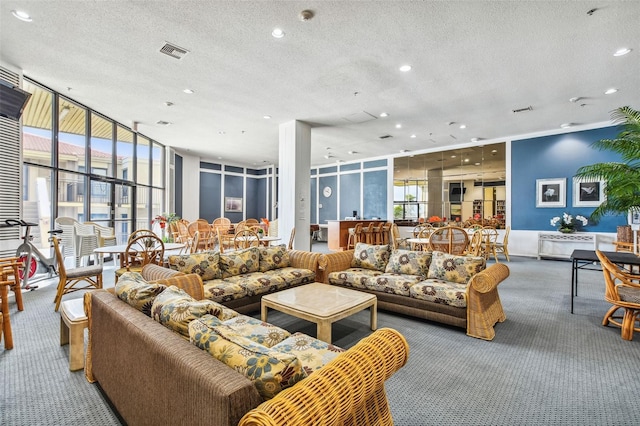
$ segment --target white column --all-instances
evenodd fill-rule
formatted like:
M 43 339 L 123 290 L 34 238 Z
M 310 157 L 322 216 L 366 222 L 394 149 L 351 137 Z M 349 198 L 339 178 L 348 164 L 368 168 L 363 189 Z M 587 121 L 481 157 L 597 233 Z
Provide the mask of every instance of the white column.
M 310 250 L 310 176 L 311 128 L 308 124 L 295 120 L 279 125 L 279 149 L 278 218 L 278 234 L 284 243 L 288 243 L 291 231 L 295 226 L 296 232 L 293 248 L 300 250 Z

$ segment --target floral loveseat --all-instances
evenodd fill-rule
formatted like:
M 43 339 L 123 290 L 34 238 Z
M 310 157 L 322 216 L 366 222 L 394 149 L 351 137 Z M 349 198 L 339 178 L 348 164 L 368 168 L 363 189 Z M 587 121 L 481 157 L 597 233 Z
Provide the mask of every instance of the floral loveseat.
M 287 250 L 286 246 L 256 247 L 224 253 L 213 251 L 182 255 L 169 256 L 169 268 L 188 274 L 195 273 L 201 276 L 204 284 L 204 297 L 234 309 L 241 313 L 256 311 L 260 309 L 260 300 L 263 295 L 315 281 L 318 273 L 318 262 L 321 254 L 297 250 Z
M 378 308 L 401 313 L 465 328 L 469 336 L 490 340 L 495 336 L 494 325 L 506 319 L 497 290 L 498 284 L 509 276 L 509 268 L 499 262 L 486 269 L 486 260 L 482 257 L 452 255 L 436 251 L 430 252 L 393 249 L 389 246 L 358 243 L 354 250 L 324 254 L 320 260 L 320 267 L 323 271 L 326 283 L 348 287 L 375 294 L 378 300 Z
M 85 308 L 89 321 L 89 340 L 85 373 L 90 382 L 96 381 L 127 424 L 261 425 L 300 424 L 301 419 L 329 424 L 360 424 L 358 419 L 368 418 L 377 424 L 393 424 L 384 389 L 384 381 L 407 362 L 408 347 L 404 338 L 394 330 L 381 328 L 346 351 L 303 334 L 291 334 L 283 329 L 240 314 L 218 303 L 202 298 L 204 291 L 200 277 L 196 274 L 182 275 L 156 265 L 147 265 L 140 274 L 124 273 L 114 291 L 101 290 L 85 294 Z M 371 365 L 377 366 L 372 375 Z

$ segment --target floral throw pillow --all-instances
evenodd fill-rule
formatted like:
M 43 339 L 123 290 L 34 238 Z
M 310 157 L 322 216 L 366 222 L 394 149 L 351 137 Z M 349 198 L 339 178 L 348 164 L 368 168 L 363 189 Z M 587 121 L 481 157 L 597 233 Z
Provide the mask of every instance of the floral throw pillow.
M 175 286 L 170 286 L 155 298 L 151 310 L 151 314 L 152 318 L 170 329 L 177 332 L 185 337 L 189 338 L 188 324 L 194 320 L 208 314 L 218 317 L 222 315 L 221 305 L 209 300 L 204 300 L 198 301 L 193 298 L 183 290 Z
M 223 276 L 219 266 L 220 256 L 219 252 L 203 252 L 184 255 L 170 255 L 168 258 L 170 268 L 187 274 L 194 273 L 200 275 L 203 281 L 221 278 Z
M 225 325 L 212 326 L 201 319 L 192 321 L 189 325 L 189 331 L 190 341 L 195 345 L 243 375 L 253 382 L 261 396 L 266 400 L 271 399 L 282 390 L 292 386 L 307 376 L 299 359 L 294 355 L 275 351 L 250 340 Z
M 259 268 L 260 272 L 265 272 L 271 270 L 283 268 L 289 266 L 289 254 L 285 245 L 281 245 L 277 246 L 259 247 L 260 255 Z
M 222 278 L 226 278 L 234 276 L 258 271 L 260 266 L 260 259 L 259 250 L 256 246 L 242 250 L 239 250 L 234 252 L 224 253 L 220 255 L 220 262 L 222 269 Z
M 354 256 L 351 263 L 351 267 L 376 270 L 384 272 L 389 258 L 389 245 L 374 245 L 362 243 L 357 243 L 354 252 Z
M 386 266 L 385 273 L 393 273 L 400 274 L 415 275 L 426 278 L 431 261 L 431 253 L 429 252 L 396 249 L 392 251 L 389 261 Z
M 456 255 L 435 251 L 432 254 L 432 260 L 429 269 L 427 279 L 437 279 L 457 283 L 466 284 L 477 273 L 485 269 L 486 265 L 486 261 L 483 257 Z
M 155 284 L 148 283 L 138 272 L 125 272 L 118 280 L 115 287 L 117 297 L 148 316 L 151 316 L 151 309 L 155 298 L 167 288 L 164 284 Z

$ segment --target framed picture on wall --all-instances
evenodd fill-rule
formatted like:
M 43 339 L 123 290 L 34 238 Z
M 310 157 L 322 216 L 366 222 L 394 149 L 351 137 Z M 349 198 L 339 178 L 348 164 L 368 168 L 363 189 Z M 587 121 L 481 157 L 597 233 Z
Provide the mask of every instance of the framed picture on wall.
M 536 179 L 536 207 L 548 208 L 562 207 L 566 207 L 566 178 L 555 178 L 551 179 Z
M 634 211 L 630 213 L 631 219 L 631 224 L 634 225 L 639 225 L 640 223 L 640 211 Z
M 225 212 L 242 212 L 243 210 L 243 199 L 241 198 L 229 197 L 225 197 Z
M 605 199 L 604 189 L 605 185 L 605 181 L 596 181 L 573 178 L 573 207 L 598 207 Z

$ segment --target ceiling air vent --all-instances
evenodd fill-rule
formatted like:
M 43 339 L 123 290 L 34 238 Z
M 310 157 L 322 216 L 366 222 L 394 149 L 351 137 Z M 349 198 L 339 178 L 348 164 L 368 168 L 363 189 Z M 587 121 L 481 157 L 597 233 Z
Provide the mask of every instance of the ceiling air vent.
M 160 52 L 174 58 L 178 59 L 182 59 L 189 51 L 172 43 L 166 42 L 164 46 L 160 50 Z
M 387 135 L 380 136 L 379 139 L 385 139 L 392 138 L 392 135 L 386 134 Z
M 513 113 L 520 113 L 528 111 L 532 111 L 532 106 L 528 106 L 528 107 L 517 109 L 512 110 Z

